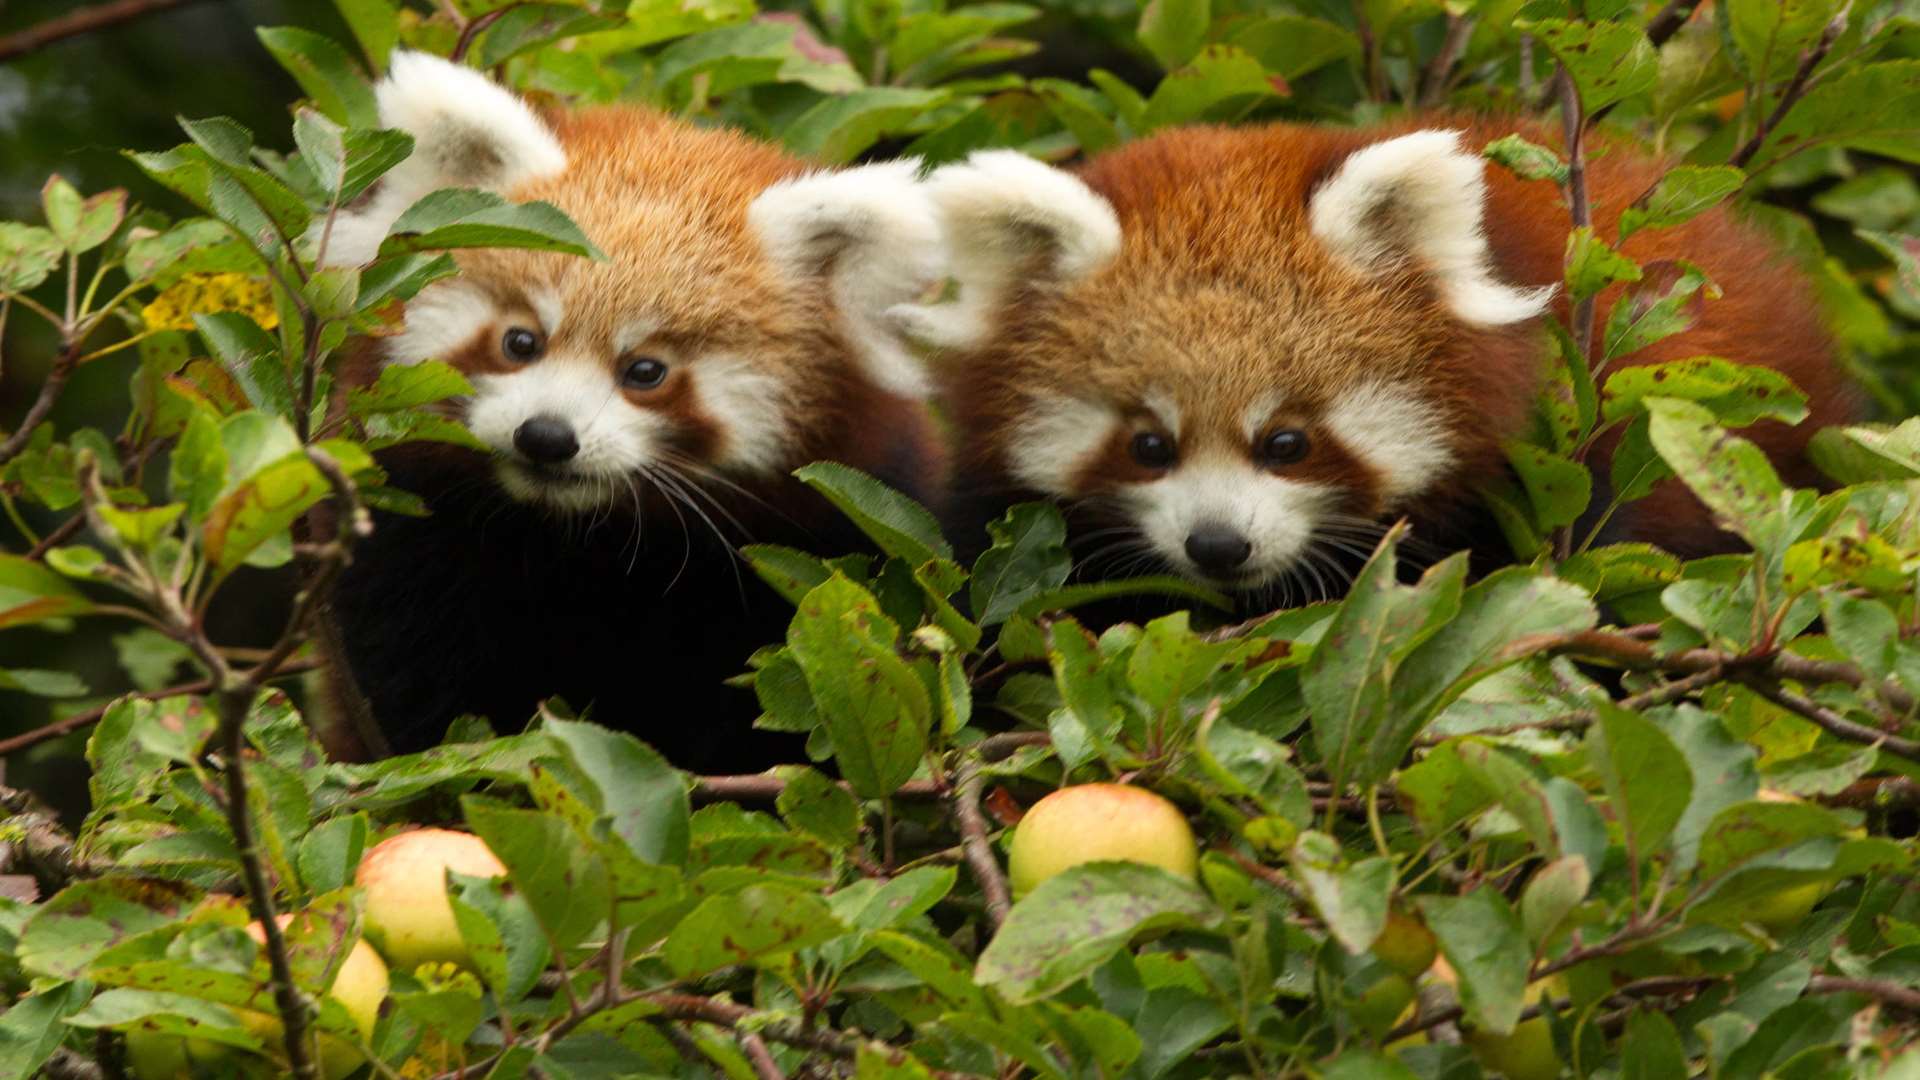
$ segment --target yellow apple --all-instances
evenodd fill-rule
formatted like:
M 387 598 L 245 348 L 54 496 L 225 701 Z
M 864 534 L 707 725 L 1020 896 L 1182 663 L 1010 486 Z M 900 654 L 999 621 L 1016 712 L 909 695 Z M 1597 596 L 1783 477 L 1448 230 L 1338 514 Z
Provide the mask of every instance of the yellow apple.
M 135 1080 L 187 1080 L 221 1071 L 220 1066 L 242 1051 L 234 1047 L 204 1039 L 135 1030 L 126 1035 L 127 1061 Z M 340 1003 L 359 1030 L 362 1040 L 370 1040 L 388 989 L 388 968 L 366 941 L 357 941 L 339 968 L 326 994 Z M 341 1080 L 362 1066 L 365 1058 L 352 1044 L 324 1032 L 319 1038 L 320 1068 L 326 1080 Z M 261 1040 L 267 1056 L 284 1063 L 284 1025 L 277 1014 L 248 1009 L 233 1008 L 244 1030 Z M 245 929 L 257 941 L 264 942 L 264 934 L 256 921 Z M 277 920 L 284 928 L 294 916 L 282 914 Z
M 1382 931 L 1372 947 L 1372 953 L 1385 964 L 1409 978 L 1416 978 L 1432 966 L 1437 956 L 1436 940 L 1430 930 L 1416 917 L 1395 909 L 1389 915 Z
M 1190 880 L 1196 877 L 1197 847 L 1186 818 L 1173 803 L 1148 790 L 1116 783 L 1096 783 L 1063 788 L 1046 796 L 1029 809 L 1014 831 L 1010 856 L 1010 884 L 1015 898 L 1022 896 L 1047 879 L 1071 867 L 1091 861 L 1122 860 L 1158 866 Z
M 356 871 L 355 880 L 365 893 L 365 933 L 390 963 L 408 972 L 425 962 L 469 963 L 468 950 L 460 934 L 446 892 L 446 872 L 450 870 L 473 877 L 503 877 L 507 869 L 481 839 L 468 833 L 444 829 L 418 829 L 396 835 L 370 848 Z

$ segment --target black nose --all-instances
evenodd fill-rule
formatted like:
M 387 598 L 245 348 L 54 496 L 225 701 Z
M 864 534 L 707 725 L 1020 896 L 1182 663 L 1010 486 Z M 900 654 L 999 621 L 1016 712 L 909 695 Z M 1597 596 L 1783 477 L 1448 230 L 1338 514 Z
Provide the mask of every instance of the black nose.
M 557 464 L 573 458 L 580 448 L 573 429 L 567 421 L 550 415 L 535 416 L 523 422 L 515 432 L 513 440 L 515 448 L 529 460 L 537 464 L 548 465 Z
M 1217 523 L 1208 523 L 1196 527 L 1185 540 L 1185 550 L 1192 561 L 1203 571 L 1216 574 L 1232 571 L 1247 561 L 1253 551 L 1250 541 L 1234 528 Z

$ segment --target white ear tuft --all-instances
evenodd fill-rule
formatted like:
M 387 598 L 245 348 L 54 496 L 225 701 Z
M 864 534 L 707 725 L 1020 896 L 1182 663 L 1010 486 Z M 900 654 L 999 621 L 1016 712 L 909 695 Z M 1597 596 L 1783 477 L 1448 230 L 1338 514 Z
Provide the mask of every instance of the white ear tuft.
M 928 194 L 941 215 L 960 295 L 955 302 L 938 305 L 911 305 L 896 315 L 917 337 L 948 347 L 966 347 L 983 342 L 1015 282 L 1038 284 L 1073 282 L 1095 272 L 1115 257 L 1121 246 L 1120 226 L 1111 206 L 1078 178 L 1013 150 L 975 152 L 964 162 L 937 169 L 927 181 Z
M 1361 269 L 1378 271 L 1412 262 L 1433 275 L 1455 316 L 1478 325 L 1503 325 L 1531 319 L 1547 309 L 1556 287 L 1516 288 L 1495 280 L 1482 224 L 1486 189 L 1483 160 L 1462 150 L 1458 131 L 1424 130 L 1378 143 L 1351 154 L 1333 177 L 1316 189 L 1309 202 L 1312 233 L 1339 258 Z
M 938 219 L 918 178 L 918 160 L 904 160 L 837 171 L 816 173 L 768 187 L 749 207 L 748 220 L 769 258 L 784 274 L 799 279 L 828 275 L 833 300 L 866 372 L 885 389 L 910 397 L 924 397 L 930 388 L 923 366 L 907 349 L 893 311 L 942 279 L 946 267 Z
M 381 124 L 410 134 L 416 142 L 410 157 L 383 176 L 371 200 L 338 219 L 329 248 L 329 263 L 354 264 L 370 261 L 393 221 L 423 195 L 445 187 L 468 187 L 503 192 L 525 182 L 559 173 L 568 161 L 552 131 L 521 98 L 476 70 L 424 53 L 397 50 L 391 57 L 388 74 L 376 88 Z

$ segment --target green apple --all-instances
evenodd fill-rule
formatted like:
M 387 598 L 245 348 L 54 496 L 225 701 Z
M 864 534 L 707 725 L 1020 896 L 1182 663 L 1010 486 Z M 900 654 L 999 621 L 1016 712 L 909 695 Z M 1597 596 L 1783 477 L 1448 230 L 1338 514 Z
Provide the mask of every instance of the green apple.
M 1437 955 L 1436 939 L 1429 929 L 1416 917 L 1400 910 L 1393 910 L 1389 915 L 1382 931 L 1372 947 L 1373 954 L 1385 964 L 1409 978 L 1417 978 L 1432 966 Z
M 1553 1040 L 1550 1023 L 1543 1015 L 1520 1022 L 1510 1034 L 1502 1036 L 1464 1026 L 1461 1035 L 1485 1070 L 1508 1080 L 1555 1080 L 1562 1075 L 1562 1066 Z M 1524 991 L 1524 1002 L 1529 1005 L 1537 1004 L 1548 991 L 1563 993 L 1566 985 L 1560 975 L 1530 983 Z M 1434 973 L 1440 980 L 1457 987 L 1457 976 L 1442 956 L 1433 966 Z
M 211 1040 L 137 1030 L 126 1035 L 127 1062 L 135 1080 L 185 1080 L 222 1071 L 221 1066 L 243 1051 Z M 388 989 L 388 969 L 381 957 L 364 941 L 357 941 L 339 968 L 327 994 L 343 1006 L 364 1040 L 370 1040 Z M 319 1038 L 320 1068 L 325 1080 L 341 1080 L 364 1065 L 363 1055 L 352 1044 L 324 1032 Z M 284 1064 L 284 1026 L 278 1015 L 250 1009 L 233 1008 L 244 1030 L 261 1040 L 267 1056 Z M 256 941 L 264 942 L 264 934 L 257 922 L 245 928 Z M 293 915 L 282 915 L 277 920 L 284 928 Z
M 1354 999 L 1347 1009 L 1356 1024 L 1375 1037 L 1383 1036 L 1412 1015 L 1414 1007 L 1415 988 L 1411 980 L 1397 972 L 1388 971 L 1384 973 Z
M 365 932 L 389 963 L 410 972 L 423 963 L 447 962 L 468 965 L 469 951 L 459 932 L 446 891 L 446 874 L 449 870 L 475 877 L 503 877 L 507 869 L 480 838 L 464 832 L 433 828 L 408 831 L 389 838 L 366 852 L 354 878 L 365 894 Z
M 1115 783 L 1094 783 L 1060 789 L 1043 798 L 1028 810 L 1014 831 L 1010 855 L 1010 883 L 1014 897 L 1021 897 L 1049 878 L 1073 866 L 1093 861 L 1120 860 L 1158 866 L 1190 880 L 1196 877 L 1197 851 L 1194 836 L 1183 814 L 1173 803 L 1146 789 Z

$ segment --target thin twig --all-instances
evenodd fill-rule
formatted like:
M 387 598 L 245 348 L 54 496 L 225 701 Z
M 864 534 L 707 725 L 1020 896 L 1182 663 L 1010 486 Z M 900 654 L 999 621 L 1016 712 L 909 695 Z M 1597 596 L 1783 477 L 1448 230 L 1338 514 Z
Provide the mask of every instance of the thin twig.
M 1851 721 L 1810 699 L 1764 679 L 1748 677 L 1742 679 L 1743 684 L 1773 703 L 1797 714 L 1843 740 L 1876 747 L 1884 752 L 1912 761 L 1920 762 L 1920 743 Z
M 1363 79 L 1368 100 L 1376 102 L 1383 101 L 1386 95 L 1379 43 L 1365 9 L 1365 2 L 1355 2 L 1353 6 L 1356 34 L 1361 44 L 1363 64 Z
M 63 544 L 79 532 L 85 525 L 84 515 L 73 515 L 54 528 L 27 553 L 26 558 L 37 561 L 43 558 L 48 551 Z
M 697 802 L 734 801 L 766 802 L 776 800 L 788 783 L 774 773 L 694 776 L 690 796 Z M 1025 747 L 1046 745 L 1051 741 L 1048 733 L 1027 731 L 1003 733 L 987 737 L 969 749 L 983 761 L 992 762 L 1002 760 Z M 949 794 L 945 784 L 936 780 L 907 781 L 892 793 L 892 797 L 910 800 L 939 799 Z M 851 792 L 851 786 L 842 781 L 839 786 Z
M 1649 42 L 1657 48 L 1673 37 L 1687 22 L 1700 4 L 1702 0 L 1670 0 L 1647 24 L 1645 32 Z
M 786 1076 L 774 1059 L 766 1043 L 758 1034 L 750 1032 L 740 1032 L 736 1037 L 744 1053 L 752 1065 L 759 1080 L 786 1080 Z
M 39 23 L 0 39 L 0 63 L 34 51 L 48 44 L 196 2 L 196 0 L 118 0 L 85 8 Z
M 47 376 L 17 429 L 0 446 L 0 465 L 4 465 L 26 449 L 35 431 L 51 412 L 77 363 L 79 355 L 79 341 L 70 343 L 57 354 Z
M 478 36 L 508 13 L 525 5 L 518 3 L 510 3 L 475 18 L 469 22 L 461 31 L 454 48 L 449 55 L 449 59 L 456 63 L 463 63 L 467 53 Z
M 1564 186 L 1573 229 L 1591 227 L 1591 204 L 1587 187 L 1584 147 L 1586 120 L 1577 87 L 1569 71 L 1561 64 L 1557 74 L 1568 168 Z M 1572 332 L 1582 359 L 1590 361 L 1593 332 L 1595 297 L 1588 296 L 1576 303 L 1571 314 Z
M 1851 5 L 1849 1 L 1829 22 L 1817 42 L 1802 54 L 1799 64 L 1774 108 L 1762 121 L 1751 138 L 1728 159 L 1728 165 L 1744 168 L 1807 90 L 1812 75 L 1846 28 Z
M 987 825 L 980 809 L 982 779 L 977 763 L 964 760 L 959 766 L 953 794 L 953 809 L 967 863 L 983 894 L 989 919 L 995 932 L 1004 924 L 1012 905 L 1008 884 L 987 837 Z
M 11 845 L 22 856 L 38 881 L 51 894 L 73 881 L 98 876 L 111 868 L 111 864 L 100 864 L 83 859 L 75 852 L 76 842 L 54 813 L 29 792 L 0 786 L 0 806 L 7 814 L 6 825 L 18 835 Z M 10 869 L 10 858 L 0 860 L 0 873 Z
M 1859 993 L 1873 998 L 1883 1004 L 1911 1013 L 1920 1014 L 1920 991 L 1909 986 L 1889 981 L 1820 975 L 1815 975 L 1809 980 L 1808 991 L 1816 993 Z
M 1425 108 L 1437 107 L 1445 101 L 1453 69 L 1471 40 L 1475 22 L 1467 16 L 1448 13 L 1446 34 L 1439 49 L 1423 70 L 1418 98 L 1419 106 Z

